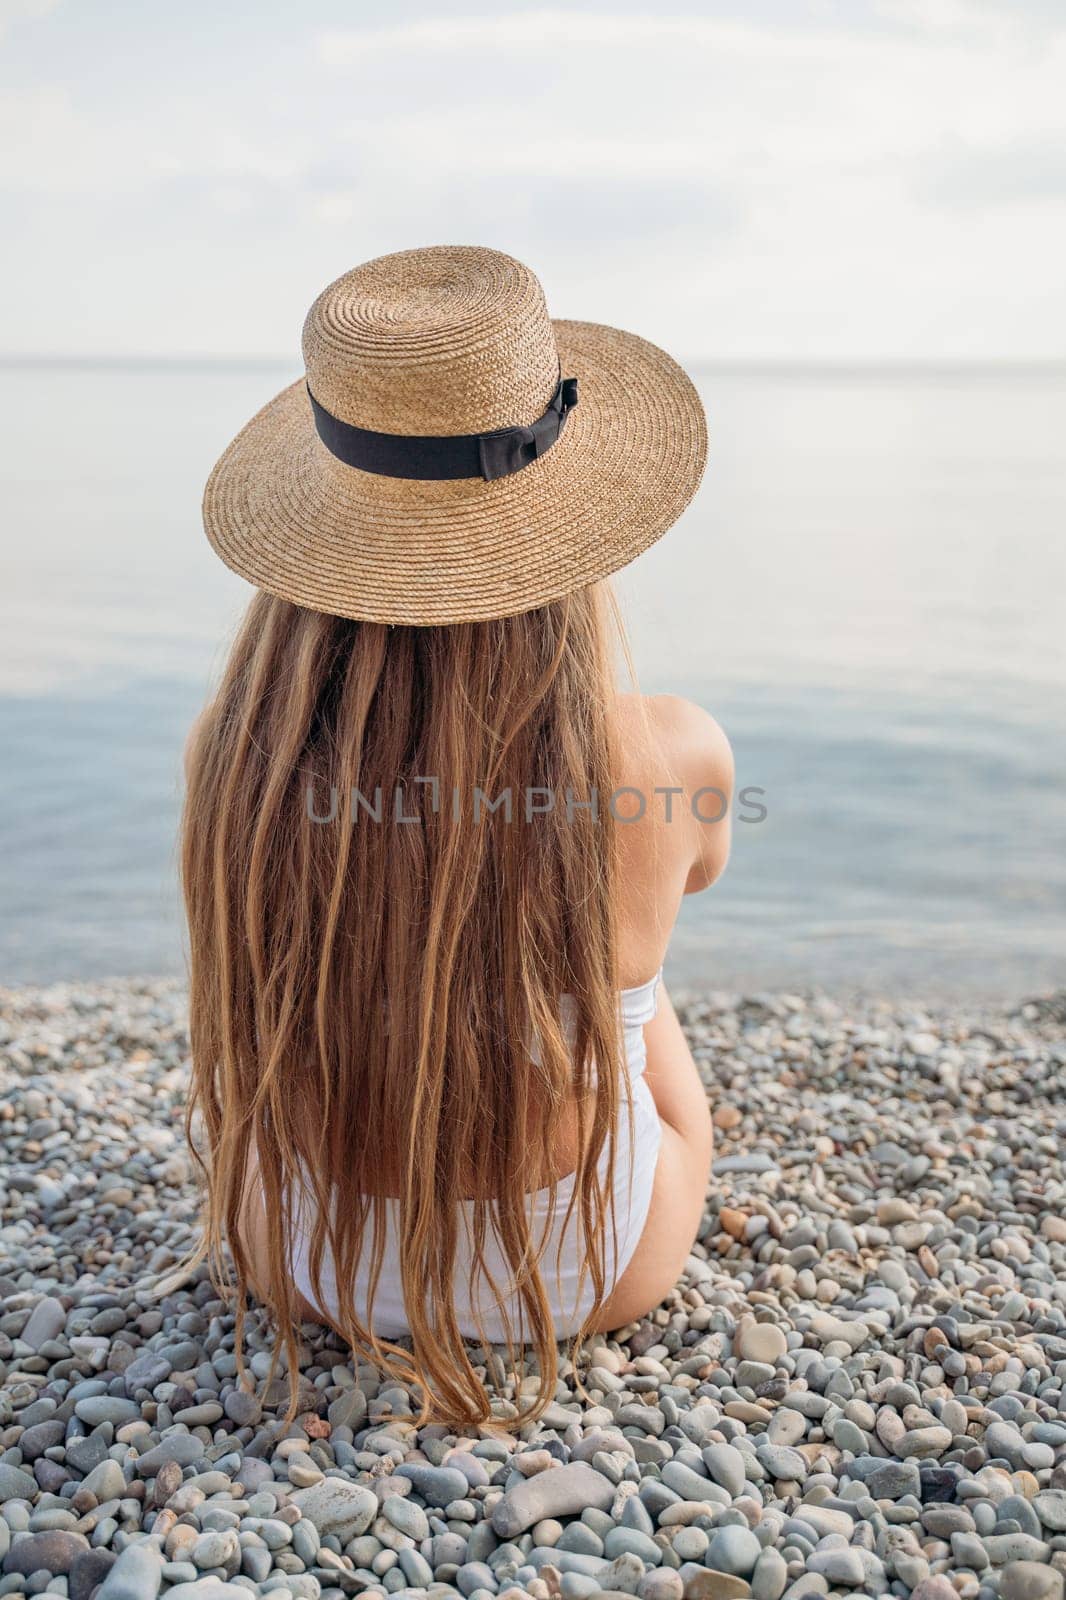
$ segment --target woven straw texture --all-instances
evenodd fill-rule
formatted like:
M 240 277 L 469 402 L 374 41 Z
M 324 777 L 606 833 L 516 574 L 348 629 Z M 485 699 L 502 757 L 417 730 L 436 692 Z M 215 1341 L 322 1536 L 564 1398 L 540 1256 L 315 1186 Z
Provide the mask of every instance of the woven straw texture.
M 578 377 L 579 399 L 556 442 L 539 460 L 506 477 L 431 481 L 391 478 L 361 471 L 337 460 L 318 439 L 303 379 L 270 401 L 233 441 L 211 473 L 203 500 L 208 539 L 226 564 L 256 586 L 311 609 L 378 622 L 437 625 L 517 614 L 600 579 L 634 559 L 676 521 L 698 488 L 706 457 L 706 425 L 699 397 L 684 371 L 663 351 L 637 336 L 595 323 L 550 320 L 538 279 L 513 258 L 485 248 L 445 246 L 388 255 L 357 268 L 324 291 L 307 316 L 303 342 L 307 381 L 318 402 L 344 421 L 387 434 L 466 434 L 531 423 L 543 413 L 561 375 Z

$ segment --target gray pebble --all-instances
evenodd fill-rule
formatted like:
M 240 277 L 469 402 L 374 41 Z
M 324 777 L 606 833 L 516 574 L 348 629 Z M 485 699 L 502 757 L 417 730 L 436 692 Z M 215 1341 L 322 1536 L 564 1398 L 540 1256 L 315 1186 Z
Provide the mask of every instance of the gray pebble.
M 746 1476 L 744 1459 L 740 1452 L 729 1444 L 710 1444 L 703 1450 L 703 1459 L 710 1477 L 728 1492 L 735 1499 L 745 1490 Z
M 158 1593 L 162 1582 L 162 1562 L 160 1554 L 154 1544 L 134 1543 L 122 1550 L 106 1577 L 96 1596 L 96 1600 L 153 1600 Z
M 716 1530 L 712 1536 L 706 1559 L 707 1566 L 718 1571 L 747 1578 L 753 1571 L 762 1549 L 760 1542 L 748 1528 L 736 1526 L 725 1526 Z
M 762 1550 L 757 1560 L 751 1576 L 751 1587 L 753 1600 L 780 1600 L 788 1584 L 788 1571 L 786 1561 L 776 1548 L 770 1547 Z
M 91 1428 L 107 1423 L 117 1427 L 140 1418 L 140 1407 L 135 1401 L 111 1395 L 98 1395 L 79 1400 L 75 1406 L 75 1414 Z
M 291 1503 L 314 1524 L 320 1535 L 335 1534 L 342 1544 L 365 1533 L 378 1513 L 378 1500 L 369 1488 L 339 1478 L 325 1478 L 319 1483 L 290 1494 Z
M 587 1505 L 607 1510 L 614 1498 L 614 1489 L 609 1481 L 587 1464 L 578 1462 L 562 1467 L 549 1469 L 523 1481 L 505 1494 L 493 1511 L 492 1526 L 501 1537 L 512 1538 L 546 1517 L 559 1517 L 579 1514 Z
M 58 1300 L 50 1296 L 44 1296 L 34 1307 L 28 1320 L 19 1337 L 35 1352 L 51 1341 L 55 1340 L 63 1331 L 67 1317 L 67 1312 Z

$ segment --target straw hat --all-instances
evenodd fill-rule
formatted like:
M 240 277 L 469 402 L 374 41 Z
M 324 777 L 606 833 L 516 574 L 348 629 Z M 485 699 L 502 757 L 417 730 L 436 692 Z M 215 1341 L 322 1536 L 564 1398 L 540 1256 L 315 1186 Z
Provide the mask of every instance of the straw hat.
M 302 332 L 306 375 L 264 406 L 229 446 L 209 477 L 203 505 L 207 536 L 225 563 L 255 585 L 305 607 L 351 618 L 428 625 L 499 617 L 529 610 L 610 574 L 640 554 L 676 521 L 698 488 L 706 456 L 706 420 L 692 381 L 666 353 L 637 336 L 594 323 L 549 319 L 540 283 L 531 271 L 505 254 L 478 247 L 439 246 L 384 256 L 354 269 L 319 295 Z

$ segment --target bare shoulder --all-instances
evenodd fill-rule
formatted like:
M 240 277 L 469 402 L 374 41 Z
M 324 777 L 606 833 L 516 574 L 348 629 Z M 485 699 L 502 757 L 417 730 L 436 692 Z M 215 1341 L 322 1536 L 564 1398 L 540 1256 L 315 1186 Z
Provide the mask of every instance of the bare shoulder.
M 679 779 L 691 793 L 702 787 L 718 787 L 731 794 L 734 777 L 734 760 L 728 738 L 718 721 L 706 710 L 691 700 L 671 694 L 645 696 L 628 694 L 618 697 L 626 766 L 637 769 L 655 766 Z
M 657 824 L 669 822 L 670 856 L 677 858 L 686 894 L 702 890 L 718 879 L 728 859 L 731 838 L 730 815 L 735 774 L 733 754 L 726 734 L 714 716 L 692 701 L 675 695 L 623 695 L 618 698 L 624 781 L 644 796 L 646 815 L 656 833 L 665 833 Z
M 652 706 L 664 738 L 681 773 L 694 790 L 702 786 L 719 787 L 731 793 L 734 776 L 734 759 L 729 741 L 722 727 L 712 714 L 691 700 L 672 695 L 651 696 Z

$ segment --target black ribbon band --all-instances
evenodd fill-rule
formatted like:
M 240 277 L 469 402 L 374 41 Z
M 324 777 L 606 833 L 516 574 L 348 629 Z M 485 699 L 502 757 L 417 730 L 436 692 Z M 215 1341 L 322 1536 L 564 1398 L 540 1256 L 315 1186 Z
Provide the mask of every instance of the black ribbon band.
M 568 414 L 577 404 L 577 378 L 561 378 L 546 412 L 530 426 L 516 426 L 478 434 L 434 436 L 393 435 L 375 432 L 346 423 L 323 408 L 308 388 L 317 432 L 326 448 L 343 463 L 371 473 L 407 479 L 436 480 L 481 477 L 488 481 L 515 473 L 545 454 L 557 440 Z

